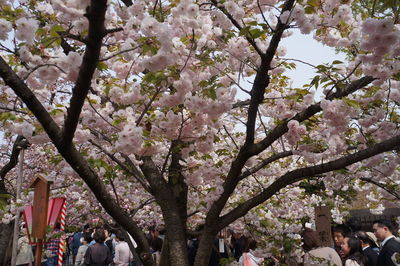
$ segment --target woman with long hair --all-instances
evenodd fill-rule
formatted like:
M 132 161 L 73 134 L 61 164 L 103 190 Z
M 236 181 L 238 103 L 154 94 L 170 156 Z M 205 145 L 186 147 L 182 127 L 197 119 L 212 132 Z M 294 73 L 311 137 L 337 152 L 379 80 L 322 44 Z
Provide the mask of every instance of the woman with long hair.
M 301 234 L 303 243 L 302 247 L 305 252 L 303 259 L 303 266 L 326 265 L 331 265 L 342 266 L 341 259 L 338 254 L 333 248 L 329 247 L 323 247 L 318 244 L 318 236 L 315 230 L 309 228 L 305 228 Z
M 343 244 L 341 246 L 343 255 L 345 259 L 345 266 L 363 266 L 367 265 L 367 258 L 363 255 L 362 251 L 361 240 L 358 238 L 354 236 L 349 236 L 344 239 L 344 240 Z
M 255 251 L 257 247 L 257 243 L 254 239 L 250 238 L 246 238 L 244 251 L 243 251 L 242 255 L 239 260 L 239 265 L 242 266 L 254 266 L 261 265 L 261 264 L 264 260 L 264 258 L 260 258 L 255 255 L 254 252 Z

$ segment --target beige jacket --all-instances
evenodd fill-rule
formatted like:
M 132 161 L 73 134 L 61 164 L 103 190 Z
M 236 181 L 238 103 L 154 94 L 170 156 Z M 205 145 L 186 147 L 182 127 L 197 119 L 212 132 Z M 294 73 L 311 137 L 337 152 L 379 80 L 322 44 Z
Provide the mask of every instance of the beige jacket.
M 27 236 L 23 236 L 18 239 L 18 251 L 16 259 L 16 265 L 28 264 L 33 262 L 34 259 L 32 249 L 30 244 L 29 244 Z
M 332 248 L 328 247 L 321 247 L 311 250 L 304 255 L 304 265 L 306 266 L 317 265 L 342 266 L 342 262 L 340 257 L 336 251 Z

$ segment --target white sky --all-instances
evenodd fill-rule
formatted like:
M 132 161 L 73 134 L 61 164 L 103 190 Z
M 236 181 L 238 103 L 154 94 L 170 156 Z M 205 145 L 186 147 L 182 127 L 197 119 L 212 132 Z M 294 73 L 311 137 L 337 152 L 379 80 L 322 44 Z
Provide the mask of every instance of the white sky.
M 315 66 L 325 63 L 330 63 L 335 60 L 339 60 L 345 62 L 345 55 L 342 53 L 337 54 L 334 48 L 323 45 L 315 40 L 312 34 L 306 35 L 301 34 L 299 31 L 294 31 L 294 34 L 281 40 L 280 45 L 286 48 L 287 52 L 284 58 L 297 59 Z M 287 70 L 283 73 L 288 76 L 292 81 L 292 87 L 297 88 L 302 88 L 304 84 L 309 83 L 315 75 L 315 69 L 308 65 L 298 62 L 290 61 L 296 63 L 296 69 L 292 70 Z M 247 90 L 251 90 L 251 85 L 254 80 L 254 76 L 246 79 L 249 82 L 242 82 L 241 85 Z M 238 99 L 248 99 L 249 95 L 239 90 L 236 97 Z M 316 96 L 317 98 L 322 96 L 321 91 L 317 91 Z
M 281 44 L 288 49 L 285 58 L 291 58 L 300 60 L 309 63 L 313 65 L 318 65 L 324 63 L 329 63 L 336 60 L 344 61 L 345 57 L 344 54 L 336 54 L 335 50 L 331 47 L 325 46 L 313 39 L 312 34 L 308 35 L 304 35 L 296 31 L 293 35 L 287 38 L 282 39 Z M 314 69 L 310 66 L 297 62 L 295 62 L 297 66 L 295 70 L 288 70 L 285 72 L 288 76 L 292 78 L 293 82 L 293 87 L 301 87 L 305 84 L 311 81 L 315 74 Z

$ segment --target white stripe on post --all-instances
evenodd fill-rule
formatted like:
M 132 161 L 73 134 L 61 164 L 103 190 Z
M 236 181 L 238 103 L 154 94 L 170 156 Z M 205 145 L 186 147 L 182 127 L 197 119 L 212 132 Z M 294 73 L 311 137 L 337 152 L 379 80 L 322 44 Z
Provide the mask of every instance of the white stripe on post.
M 65 245 L 65 239 L 61 237 L 58 252 L 58 266 L 62 266 L 63 257 Z M 65 231 L 65 227 L 66 209 L 66 200 L 65 200 L 61 211 L 60 224 L 60 231 L 63 232 Z

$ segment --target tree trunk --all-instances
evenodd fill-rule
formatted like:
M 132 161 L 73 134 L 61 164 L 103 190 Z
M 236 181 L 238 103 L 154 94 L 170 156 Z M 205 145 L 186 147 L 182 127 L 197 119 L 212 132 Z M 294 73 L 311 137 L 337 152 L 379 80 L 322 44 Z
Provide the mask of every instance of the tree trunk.
M 210 232 L 205 229 L 203 234 L 201 236 L 199 246 L 197 250 L 194 266 L 207 266 L 209 262 L 215 238 L 216 238 L 217 233 Z
M 167 237 L 165 237 L 163 243 L 162 248 L 160 261 L 160 265 L 165 266 L 171 266 L 171 260 L 169 254 L 170 254 L 169 252 L 168 241 Z
M 0 265 L 10 265 L 11 263 L 11 252 L 8 250 L 11 250 L 12 244 L 12 238 L 13 232 L 14 222 L 10 222 L 9 224 L 4 224 L 0 223 Z
M 166 232 L 166 238 L 168 254 L 170 264 L 176 266 L 184 266 L 189 264 L 188 259 L 187 249 L 186 234 L 186 224 L 184 223 L 174 198 L 168 200 L 168 199 L 161 195 L 162 203 L 160 199 L 159 203 L 162 210 L 165 224 Z

